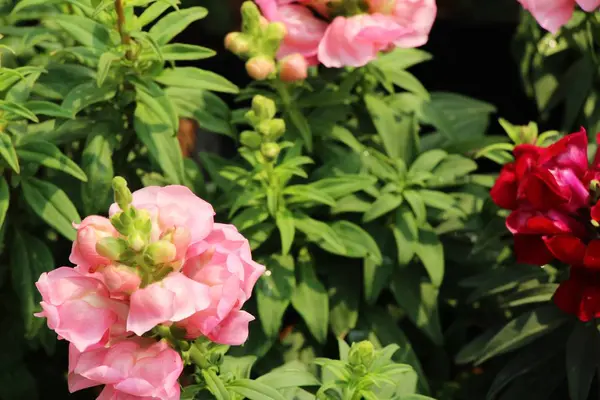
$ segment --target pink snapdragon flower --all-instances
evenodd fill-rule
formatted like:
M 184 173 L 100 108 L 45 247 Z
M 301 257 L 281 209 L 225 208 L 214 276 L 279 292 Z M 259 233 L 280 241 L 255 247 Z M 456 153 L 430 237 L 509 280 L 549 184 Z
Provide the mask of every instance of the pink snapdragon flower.
M 186 330 L 188 338 L 193 339 L 203 335 L 218 343 L 236 345 L 244 343 L 248 335 L 248 323 L 255 318 L 240 309 L 250 296 L 257 280 L 265 272 L 265 267 L 253 261 L 248 241 L 241 235 L 233 225 L 215 224 L 215 228 L 205 240 L 194 245 L 188 250 L 187 261 L 182 271 L 192 279 L 208 286 L 210 295 L 210 306 L 204 310 L 196 313 L 178 324 Z
M 36 285 L 43 298 L 41 304 L 43 311 L 35 315 L 47 318 L 48 327 L 56 332 L 60 338 L 70 341 L 80 352 L 96 345 L 104 345 L 116 334 L 123 333 L 123 323 L 127 315 L 128 307 L 126 303 L 111 298 L 107 287 L 99 280 L 68 267 L 62 267 L 41 275 Z
M 111 260 L 99 255 L 96 250 L 96 245 L 101 238 L 108 237 L 117 237 L 118 233 L 107 218 L 93 215 L 87 217 L 79 224 L 73 224 L 77 231 L 77 235 L 76 239 L 73 243 L 71 253 L 69 259 L 72 263 L 77 265 L 86 272 L 93 272 L 98 266 L 111 264 Z
M 164 341 L 155 342 L 151 339 L 136 338 L 121 341 L 108 348 L 100 348 L 81 353 L 73 344 L 69 350 L 69 367 L 68 384 L 70 393 L 94 386 L 106 385 L 97 400 L 148 400 L 152 399 L 169 400 L 180 400 L 180 387 L 177 381 L 183 370 L 183 362 L 179 354 Z
M 570 20 L 573 14 L 575 6 L 578 5 L 585 11 L 590 12 L 594 11 L 600 7 L 600 0 L 518 0 L 521 5 L 533 15 L 533 16 L 543 28 L 553 33 L 555 33 Z

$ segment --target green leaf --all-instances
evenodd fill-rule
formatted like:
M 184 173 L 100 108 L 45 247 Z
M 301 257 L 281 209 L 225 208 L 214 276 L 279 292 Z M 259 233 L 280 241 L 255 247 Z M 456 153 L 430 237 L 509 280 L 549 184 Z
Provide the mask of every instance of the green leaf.
M 151 110 L 154 115 L 163 123 L 168 125 L 172 131 L 172 135 L 176 135 L 176 133 L 179 129 L 179 121 L 178 116 L 172 103 L 164 91 L 155 82 L 138 79 L 132 79 L 132 83 L 134 84 L 136 91 L 136 96 L 138 103 L 142 103 Z
M 19 298 L 21 305 L 21 310 L 25 327 L 26 336 L 30 338 L 34 337 L 41 326 L 40 321 L 33 315 L 37 308 L 38 304 L 41 300 L 41 296 L 35 286 L 35 282 L 43 272 L 50 272 L 54 267 L 54 263 L 51 252 L 45 244 L 37 238 L 17 230 L 14 236 L 11 251 L 11 274 L 13 287 Z
M 590 387 L 600 360 L 600 339 L 598 331 L 595 326 L 577 323 L 567 342 L 566 351 L 566 367 L 569 391 L 569 396 L 571 400 L 587 400 L 590 391 Z
M 382 254 L 375 240 L 363 229 L 359 226 L 349 221 L 335 221 L 331 226 L 344 246 L 346 251 L 337 253 L 336 249 L 326 246 L 326 250 L 332 253 L 343 255 L 353 258 L 371 258 L 377 262 L 382 262 Z
M 239 231 L 244 231 L 257 225 L 269 219 L 269 213 L 262 207 L 249 207 L 244 210 L 231 220 L 231 223 L 236 226 Z
M 255 381 L 276 389 L 280 389 L 310 386 L 319 386 L 320 384 L 319 380 L 313 375 L 307 371 L 296 368 L 288 367 L 284 365 L 258 378 Z
M 28 109 L 34 114 L 67 119 L 72 119 L 74 117 L 70 110 L 64 108 L 57 104 L 46 101 L 28 101 L 23 105 Z
M 184 9 L 171 12 L 159 20 L 149 31 L 150 34 L 160 46 L 168 43 L 186 28 L 190 24 L 207 16 L 208 10 L 203 7 L 192 7 Z
M 372 95 L 365 95 L 365 102 L 378 133 L 381 138 L 387 154 L 392 158 L 398 158 L 403 160 L 409 165 L 416 152 L 417 134 L 415 129 L 414 118 L 406 114 L 402 115 L 396 112 L 384 101 Z
M 385 70 L 385 76 L 393 83 L 397 86 L 408 91 L 413 93 L 424 99 L 429 100 L 430 98 L 429 92 L 427 90 L 419 80 L 412 74 L 406 71 L 396 68 L 393 69 Z
M 331 206 L 332 208 L 336 204 L 335 200 L 330 196 L 315 188 L 311 185 L 292 185 L 287 187 L 283 190 L 283 194 L 290 196 L 286 200 L 286 204 L 303 203 L 309 203 L 314 202 Z
M 434 149 L 425 152 L 419 155 L 413 163 L 412 163 L 408 172 L 408 176 L 413 175 L 418 172 L 430 172 L 442 161 L 449 155 L 446 151 L 439 149 Z
M 159 164 L 165 175 L 173 184 L 182 184 L 184 180 L 183 158 L 177 137 L 175 136 L 171 126 L 165 124 L 158 116 L 153 113 L 153 110 L 143 103 L 138 103 L 135 110 L 134 119 L 134 128 L 139 139 L 147 147 L 150 154 L 155 161 Z
M 61 152 L 59 148 L 47 141 L 29 141 L 17 146 L 16 151 L 19 158 L 24 161 L 39 164 L 49 168 L 55 169 L 66 173 L 84 182 L 87 182 L 87 177 L 84 171 L 73 161 Z
M 104 49 L 112 45 L 110 37 L 110 33 L 107 27 L 89 18 L 83 16 L 63 14 L 53 14 L 52 21 L 56 23 L 74 39 L 83 45 L 90 48 Z
M 294 268 L 294 259 L 290 256 L 275 256 L 269 258 L 265 264 L 271 273 L 269 276 L 265 275 L 258 280 L 256 291 L 259 318 L 263 329 L 266 335 L 271 338 L 275 338 L 279 335 L 284 314 L 290 302 L 296 283 Z
M 539 337 L 552 331 L 567 321 L 569 317 L 553 305 L 545 305 L 534 310 L 526 312 L 522 314 L 508 323 L 495 335 L 490 340 L 480 356 L 478 357 L 477 364 L 480 364 L 496 356 L 521 347 L 529 343 Z
M 293 294 L 291 301 L 292 305 L 302 317 L 311 333 L 319 343 L 325 343 L 327 336 L 329 316 L 329 300 L 326 289 L 316 276 L 312 262 L 299 262 L 297 268 L 299 271 L 299 280 Z
M 120 55 L 110 51 L 104 53 L 100 56 L 98 64 L 98 68 L 96 78 L 96 83 L 98 87 L 101 87 L 106 79 L 110 71 L 110 69 L 113 63 L 121 58 Z
M 309 184 L 324 194 L 325 194 L 336 200 L 362 190 L 370 188 L 377 182 L 377 178 L 367 175 L 346 175 L 342 176 L 325 178 Z
M 142 28 L 147 25 L 155 21 L 155 19 L 159 17 L 165 11 L 172 6 L 172 3 L 168 1 L 156 1 L 144 10 L 144 12 L 138 17 L 137 22 L 139 27 Z
M 10 190 L 7 182 L 4 177 L 0 177 L 0 229 L 5 229 L 4 225 L 7 213 L 10 203 Z M 0 281 L 1 283 L 1 278 Z
M 422 197 L 419 193 L 413 190 L 404 190 L 403 195 L 413 212 L 415 216 L 418 225 L 420 225 L 426 222 L 427 218 L 425 203 Z
M 327 249 L 333 249 L 338 254 L 345 254 L 346 249 L 341 239 L 337 234 L 335 230 L 327 224 L 309 217 L 304 214 L 297 212 L 294 213 L 295 224 L 296 228 L 307 236 L 308 240 L 315 242 L 320 245 L 325 242 Z
M 298 108 L 292 105 L 288 104 L 284 111 L 284 117 L 286 125 L 288 131 L 295 130 L 296 132 L 302 140 L 308 152 L 312 154 L 313 148 L 313 135 L 311 127 L 307 119 Z
M 71 224 L 80 222 L 80 217 L 75 207 L 64 191 L 51 183 L 34 178 L 29 178 L 22 181 L 22 188 L 25 199 L 36 214 L 65 237 L 70 240 L 75 240 L 76 232 Z
M 258 381 L 254 381 L 249 379 L 240 379 L 227 384 L 227 388 L 236 393 L 241 395 L 250 400 L 286 400 L 277 390 Z
M 229 373 L 232 373 L 234 377 L 238 378 L 249 378 L 250 376 L 252 367 L 256 361 L 257 357 L 253 355 L 238 357 L 234 357 L 225 355 L 219 371 L 221 375 Z
M 20 173 L 20 168 L 16 152 L 14 147 L 10 136 L 3 132 L 0 132 L 0 155 L 7 163 L 17 174 Z
M 23 79 L 14 85 L 7 93 L 5 99 L 7 101 L 15 103 L 22 103 L 26 102 L 29 98 L 33 87 L 36 82 L 41 75 L 41 72 L 34 72 Z
M 430 277 L 432 283 L 436 286 L 441 286 L 444 275 L 444 248 L 437 235 L 431 227 L 420 228 L 417 245 L 416 243 L 415 250 L 417 255 L 421 260 Z
M 329 275 L 328 283 L 328 289 L 330 309 L 329 314 L 329 323 L 334 334 L 339 338 L 345 337 L 350 330 L 356 327 L 359 315 L 359 305 L 360 297 L 356 294 L 360 293 L 361 286 L 360 275 L 351 273 L 344 273 L 341 271 Z
M 369 222 L 396 209 L 403 203 L 403 198 L 400 194 L 386 193 L 377 198 L 375 202 L 371 206 L 363 215 L 363 222 Z
M 414 48 L 397 48 L 388 53 L 382 54 L 375 60 L 373 62 L 374 65 L 384 70 L 391 70 L 395 69 L 399 70 L 403 70 L 415 65 L 433 59 L 432 55 L 422 50 Z
M 363 261 L 363 270 L 364 294 L 367 304 L 371 305 L 375 303 L 383 289 L 388 286 L 394 267 L 391 260 L 388 257 L 384 258 L 382 263 L 377 263 L 371 258 L 365 258 Z
M 116 87 L 113 85 L 103 85 L 102 87 L 98 87 L 96 83 L 89 81 L 81 84 L 72 89 L 65 97 L 61 105 L 63 108 L 71 110 L 72 114 L 75 115 L 84 109 L 94 104 L 110 100 L 116 95 Z
M 392 227 L 392 231 L 395 239 L 398 255 L 398 263 L 402 266 L 409 264 L 416 253 L 419 237 L 418 225 L 414 215 L 406 204 L 397 209 L 395 223 Z
M 112 180 L 114 176 L 114 172 L 112 159 L 113 151 L 113 146 L 109 139 L 110 132 L 107 126 L 105 131 L 100 128 L 90 136 L 88 138 L 83 151 L 81 165 L 89 179 L 87 183 L 81 185 L 81 196 L 86 214 L 92 214 L 103 208 L 110 203 L 112 191 Z
M 217 376 L 213 370 L 201 369 L 202 377 L 203 377 L 210 392 L 214 395 L 216 400 L 231 400 L 231 395 L 227 390 L 221 379 Z
M 155 78 L 156 81 L 167 86 L 193 89 L 200 90 L 209 90 L 218 92 L 231 93 L 237 94 L 239 90 L 237 86 L 221 76 L 213 72 L 207 71 L 193 67 L 181 67 L 175 68 L 165 69 L 160 75 Z
M 434 208 L 445 211 L 453 209 L 456 202 L 455 198 L 448 194 L 443 192 L 423 189 L 418 191 L 418 192 L 425 205 Z
M 516 307 L 528 304 L 538 303 L 550 301 L 559 286 L 558 284 L 542 284 L 529 288 L 525 288 L 514 293 L 503 297 L 503 305 L 506 307 Z
M 404 268 L 396 273 L 393 278 L 391 284 L 391 288 L 397 303 L 404 310 L 411 321 L 419 328 L 437 345 L 441 345 L 443 342 L 438 305 L 438 297 L 439 289 L 421 277 L 418 269 L 412 268 Z
M 7 119 L 12 119 L 11 114 L 15 116 L 21 117 L 30 120 L 34 122 L 39 122 L 38 118 L 28 109 L 20 104 L 14 103 L 8 101 L 0 100 L 0 110 L 2 110 L 6 113 L 2 116 Z
M 291 248 L 294 238 L 295 234 L 295 230 L 294 219 L 293 215 L 290 211 L 286 209 L 281 211 L 277 213 L 276 218 L 276 224 L 280 233 L 281 241 L 282 254 L 284 255 L 288 254 Z
M 196 45 L 179 43 L 174 43 L 172 44 L 168 44 L 160 48 L 163 60 L 168 61 L 173 61 L 198 60 L 213 57 L 216 53 L 214 50 L 204 47 Z

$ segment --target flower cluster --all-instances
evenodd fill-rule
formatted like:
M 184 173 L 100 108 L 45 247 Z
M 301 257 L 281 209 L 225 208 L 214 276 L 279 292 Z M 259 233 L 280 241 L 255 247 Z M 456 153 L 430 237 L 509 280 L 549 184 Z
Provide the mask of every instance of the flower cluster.
M 233 32 L 226 38 L 226 47 L 238 55 L 248 57 L 247 70 L 254 79 L 266 79 L 278 71 L 281 80 L 289 82 L 306 79 L 308 66 L 322 64 L 328 67 L 357 67 L 364 66 L 377 57 L 378 53 L 392 50 L 397 47 L 411 48 L 420 46 L 426 43 L 437 12 L 436 0 L 255 0 L 262 14 L 260 18 L 254 15 L 253 5 L 247 3 L 242 6 L 243 32 Z M 277 69 L 272 59 L 273 55 L 280 61 Z
M 310 65 L 322 64 L 328 67 L 341 67 L 346 66 L 357 67 L 365 65 L 375 58 L 380 51 L 388 51 L 396 47 L 417 47 L 426 43 L 437 12 L 435 0 L 296 0 L 256 0 L 265 18 L 270 21 L 278 21 L 285 24 L 287 32 L 278 53 L 278 57 L 284 57 L 293 54 L 302 54 Z
M 588 142 L 586 133 L 583 129 L 577 133 L 570 134 L 548 147 L 540 147 L 530 144 L 521 144 L 514 148 L 515 161 L 504 166 L 497 181 L 491 191 L 492 200 L 499 206 L 512 211 L 506 221 L 506 226 L 513 235 L 517 261 L 541 266 L 555 259 L 570 265 L 570 278 L 561 284 L 554 297 L 556 304 L 565 311 L 578 316 L 581 320 L 586 321 L 600 316 L 600 298 L 596 289 L 600 283 L 600 229 L 600 152 L 597 153 L 592 163 L 588 163 Z
M 99 399 L 179 399 L 180 388 L 177 381 L 184 363 L 180 354 L 161 338 L 165 330 L 178 333 L 182 340 L 192 340 L 202 337 L 221 344 L 240 345 L 247 339 L 249 322 L 255 318 L 240 308 L 250 296 L 257 279 L 265 272 L 265 267 L 253 261 L 248 241 L 231 225 L 215 224 L 213 207 L 182 186 L 147 187 L 131 194 L 122 178 L 115 178 L 115 203 L 109 208 L 110 219 L 98 216 L 88 216 L 77 227 L 77 238 L 73 244 L 70 260 L 76 267 L 63 267 L 41 275 L 36 285 L 42 296 L 42 312 L 36 315 L 47 318 L 48 327 L 70 343 L 69 372 L 69 389 L 74 391 L 93 386 L 106 385 Z
M 525 9 L 529 11 L 542 27 L 550 32 L 555 33 L 564 25 L 568 23 L 572 16 L 576 5 L 580 7 L 585 11 L 592 12 L 600 7 L 600 0 L 518 0 Z

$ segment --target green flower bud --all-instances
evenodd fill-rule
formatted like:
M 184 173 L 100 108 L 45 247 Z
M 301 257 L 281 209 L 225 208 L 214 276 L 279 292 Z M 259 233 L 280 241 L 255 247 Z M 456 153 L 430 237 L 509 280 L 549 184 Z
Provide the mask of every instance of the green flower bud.
M 251 44 L 246 35 L 239 32 L 230 32 L 225 38 L 225 48 L 237 55 L 243 56 L 249 52 Z
M 264 80 L 268 78 L 273 75 L 276 69 L 273 59 L 263 56 L 256 56 L 251 58 L 247 61 L 245 66 L 247 72 L 250 77 L 256 80 Z
M 261 146 L 261 153 L 265 158 L 268 161 L 272 161 L 276 159 L 279 154 L 280 150 L 280 146 L 276 143 L 270 142 L 272 143 L 263 143 Z
M 160 240 L 150 244 L 146 249 L 144 253 L 144 260 L 153 265 L 164 264 L 168 263 L 174 260 L 176 256 L 176 248 L 174 244 L 168 241 L 164 240 Z
M 356 367 L 363 366 L 366 370 L 370 367 L 375 359 L 375 351 L 374 347 L 372 343 L 368 341 L 361 341 L 361 342 L 353 344 L 350 349 L 348 357 L 348 362 L 351 366 Z
M 271 140 L 275 140 L 282 136 L 285 131 L 286 127 L 285 123 L 283 119 L 276 118 L 271 120 L 263 121 L 257 127 L 260 133 L 266 137 L 266 138 Z
M 245 146 L 253 150 L 256 150 L 260 148 L 262 141 L 262 137 L 257 133 L 253 131 L 243 131 L 240 135 L 240 143 Z
M 275 116 L 276 112 L 276 107 L 275 102 L 271 99 L 262 95 L 255 95 L 252 100 L 252 109 L 257 117 L 261 120 L 267 120 L 271 119 Z
M 132 250 L 136 252 L 140 251 L 145 247 L 146 243 L 146 242 L 140 232 L 135 231 L 129 235 L 127 241 Z
M 112 184 L 114 192 L 115 201 L 123 211 L 128 209 L 132 201 L 132 193 L 128 188 L 127 183 L 125 179 L 119 176 L 113 178 Z
M 256 4 L 252 1 L 246 1 L 241 5 L 242 27 L 242 31 L 252 36 L 260 34 L 260 22 L 261 14 Z
M 109 237 L 105 237 L 96 242 L 96 252 L 103 257 L 105 257 L 113 261 L 120 261 L 129 250 L 127 242 L 121 238 Z

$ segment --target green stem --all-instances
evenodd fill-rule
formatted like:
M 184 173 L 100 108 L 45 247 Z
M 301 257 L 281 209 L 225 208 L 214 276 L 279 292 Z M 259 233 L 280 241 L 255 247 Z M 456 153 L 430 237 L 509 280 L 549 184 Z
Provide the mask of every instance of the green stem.
M 124 10 L 122 0 L 115 0 L 115 8 L 117 16 L 117 28 L 120 36 L 122 44 L 127 47 L 126 54 L 126 58 L 130 61 L 133 57 L 130 47 L 131 43 L 131 39 L 130 35 L 126 32 L 125 27 L 125 23 L 126 25 Z

